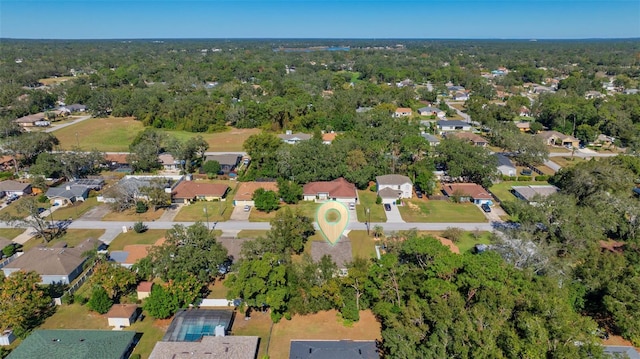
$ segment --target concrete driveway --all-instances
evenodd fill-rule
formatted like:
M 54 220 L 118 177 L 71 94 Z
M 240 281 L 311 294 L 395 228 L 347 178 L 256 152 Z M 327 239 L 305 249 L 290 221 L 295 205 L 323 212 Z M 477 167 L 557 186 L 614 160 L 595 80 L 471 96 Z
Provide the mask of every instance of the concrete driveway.
M 484 212 L 481 207 L 480 205 L 477 205 L 478 209 L 483 212 L 485 216 L 489 221 L 490 222 L 503 222 L 503 220 L 499 217 L 502 216 L 506 216 L 507 214 L 499 205 L 495 204 L 491 207 L 491 212 Z
M 244 211 L 244 206 L 235 206 L 231 215 L 230 220 L 235 221 L 248 221 L 249 219 L 250 211 Z M 253 210 L 253 207 L 251 207 L 251 210 Z
M 389 205 L 391 205 L 391 210 L 389 211 L 384 210 L 387 217 L 387 223 L 405 223 L 405 222 L 402 218 L 398 208 L 398 206 L 393 203 Z

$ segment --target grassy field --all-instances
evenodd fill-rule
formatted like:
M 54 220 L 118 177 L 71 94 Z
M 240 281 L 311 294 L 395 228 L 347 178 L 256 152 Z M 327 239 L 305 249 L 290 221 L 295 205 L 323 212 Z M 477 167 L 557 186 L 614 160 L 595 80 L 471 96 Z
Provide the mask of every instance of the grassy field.
M 162 229 L 152 229 L 146 231 L 142 233 L 137 233 L 134 231 L 129 231 L 126 233 L 121 233 L 110 243 L 109 248 L 111 250 L 122 250 L 126 245 L 141 244 L 153 244 L 160 238 L 164 237 L 166 230 Z
M 109 118 L 93 118 L 55 131 L 55 135 L 60 141 L 60 149 L 69 149 L 79 144 L 82 149 L 96 149 L 107 152 L 125 152 L 129 150 L 129 145 L 138 133 L 144 129 L 143 123 L 131 117 L 111 117 Z M 259 129 L 230 129 L 224 132 L 216 133 L 194 133 L 183 131 L 164 131 L 177 139 L 184 140 L 199 135 L 210 145 L 208 151 L 242 151 L 242 145 L 249 136 L 260 132 Z
M 456 203 L 448 201 L 443 201 L 415 199 L 405 200 L 405 205 L 399 207 L 402 218 L 407 222 L 440 223 L 444 222 L 459 223 L 467 223 L 486 222 L 487 219 L 479 208 L 473 204 L 469 203 Z
M 227 293 L 229 289 L 229 288 L 224 286 L 224 281 L 227 279 L 216 279 L 215 282 L 209 285 L 208 288 L 210 292 L 207 297 L 208 298 L 215 299 L 219 299 L 226 298 Z
M 18 213 L 17 209 L 20 203 L 26 201 L 28 197 L 24 196 L 22 197 L 0 210 L 0 214 L 5 215 L 9 215 L 13 217 L 21 217 L 23 218 L 27 216 L 27 212 L 19 213 Z M 50 203 L 46 202 L 47 203 L 38 203 L 38 206 L 44 208 L 48 208 L 50 207 Z
M 358 195 L 360 204 L 356 205 L 356 209 L 357 217 L 359 222 L 366 222 L 370 219 L 366 212 L 366 208 L 370 209 L 370 218 L 372 223 L 386 222 L 387 218 L 382 204 L 375 204 L 376 200 L 377 194 L 368 190 L 359 190 Z
M 267 234 L 267 230 L 242 230 L 237 234 L 237 238 L 247 238 L 254 239 L 259 237 L 263 237 Z
M 210 223 L 224 221 L 228 221 L 233 211 L 233 200 L 228 198 L 226 201 L 214 201 L 210 202 L 204 201 L 199 201 L 182 207 L 174 219 L 175 222 L 190 221 L 198 221 L 207 222 L 207 212 Z M 208 208 L 205 214 L 204 208 Z
M 96 197 L 91 197 L 83 202 L 77 202 L 70 206 L 63 207 L 58 209 L 53 212 L 53 216 L 54 220 L 61 220 L 70 218 L 77 219 L 86 213 L 86 212 L 95 207 L 99 204 L 97 201 Z
M 38 81 L 43 84 L 48 86 L 51 85 L 55 85 L 76 78 L 73 76 L 58 76 L 60 77 L 55 77 L 39 79 Z
M 60 242 L 65 242 L 68 247 L 73 247 L 80 243 L 89 238 L 93 238 L 97 239 L 104 234 L 105 230 L 103 229 L 67 229 L 65 234 L 60 237 L 58 237 L 45 244 L 48 248 Z M 26 251 L 41 244 L 44 244 L 42 238 L 32 238 L 23 245 L 23 249 L 26 253 Z
M 154 210 L 151 207 L 146 213 L 136 213 L 135 207 L 121 212 L 114 212 L 112 211 L 106 214 L 102 219 L 104 221 L 140 221 L 145 222 L 150 221 L 157 220 L 163 215 L 165 211 L 164 209 Z
M 500 183 L 495 184 L 489 189 L 492 194 L 496 197 L 502 202 L 507 201 L 512 201 L 518 199 L 510 192 L 512 186 L 517 186 L 540 185 L 548 185 L 548 182 L 544 181 L 531 181 L 521 182 L 509 181 L 505 181 Z
M 490 244 L 491 232 L 482 231 L 478 232 L 478 239 L 474 238 L 474 233 L 468 231 L 463 234 L 462 239 L 455 243 L 454 243 L 456 247 L 458 247 L 460 254 L 468 252 L 477 244 Z M 419 235 L 429 235 L 437 237 L 441 237 L 443 231 L 419 231 Z
M 367 231 L 350 231 L 348 235 L 351 242 L 352 250 L 352 254 L 354 258 L 358 257 L 365 258 L 375 258 L 375 248 L 376 242 L 372 236 L 367 235 Z
M 316 215 L 316 210 L 322 204 L 309 201 L 301 201 L 297 204 L 293 205 L 281 204 L 280 208 L 276 211 L 268 213 L 260 211 L 255 208 L 252 208 L 249 218 L 249 221 L 254 222 L 268 222 L 275 218 L 277 211 L 283 210 L 284 208 L 288 207 L 293 210 L 300 209 L 304 215 L 311 218 L 315 221 Z
M 565 156 L 567 157 L 551 157 L 550 160 L 551 161 L 555 163 L 564 168 L 567 167 L 571 167 L 581 162 L 586 161 L 582 158 L 578 157 Z
M 0 228 L 0 237 L 3 238 L 10 240 L 14 239 L 16 237 L 21 234 L 25 232 L 25 228 Z

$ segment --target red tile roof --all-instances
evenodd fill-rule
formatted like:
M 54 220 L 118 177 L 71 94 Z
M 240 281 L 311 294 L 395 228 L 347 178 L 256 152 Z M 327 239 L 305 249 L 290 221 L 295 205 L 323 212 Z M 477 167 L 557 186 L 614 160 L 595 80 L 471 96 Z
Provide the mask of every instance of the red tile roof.
M 470 197 L 476 200 L 480 200 L 493 199 L 491 195 L 481 186 L 473 183 L 452 183 L 443 185 L 443 189 L 448 196 L 450 196 L 457 192 Z
M 357 198 L 357 191 L 355 185 L 349 182 L 345 179 L 341 177 L 332 181 L 326 181 L 310 182 L 303 187 L 303 195 L 316 195 L 320 193 L 328 193 L 331 198 Z
M 151 292 L 152 286 L 153 286 L 153 282 L 143 281 L 144 282 L 140 282 L 137 287 L 137 292 Z
M 176 187 L 172 193 L 174 198 L 183 198 L 192 199 L 199 196 L 216 197 L 222 197 L 227 192 L 229 187 L 227 185 L 221 184 L 203 183 L 192 181 L 182 181 Z

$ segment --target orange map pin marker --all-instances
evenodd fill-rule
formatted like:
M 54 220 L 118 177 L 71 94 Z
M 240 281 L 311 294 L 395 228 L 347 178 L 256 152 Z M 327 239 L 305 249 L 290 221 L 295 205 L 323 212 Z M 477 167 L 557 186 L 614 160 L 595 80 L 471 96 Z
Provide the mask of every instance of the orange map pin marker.
M 349 211 L 343 203 L 336 201 L 329 201 L 326 202 L 318 208 L 316 215 L 317 222 L 321 232 L 326 241 L 333 245 L 338 241 L 346 228 L 349 221 Z

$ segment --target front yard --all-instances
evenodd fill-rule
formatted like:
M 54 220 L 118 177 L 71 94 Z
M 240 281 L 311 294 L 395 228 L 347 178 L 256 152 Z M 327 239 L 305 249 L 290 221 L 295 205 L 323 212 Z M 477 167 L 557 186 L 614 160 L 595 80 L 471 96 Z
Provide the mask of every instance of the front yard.
M 41 238 L 32 238 L 23 245 L 23 249 L 26 253 L 26 251 L 39 245 L 43 244 L 48 247 L 52 247 L 54 245 L 58 243 L 65 242 L 68 247 L 73 247 L 79 244 L 89 238 L 93 238 L 97 239 L 103 235 L 105 231 L 104 229 L 67 229 L 65 233 L 61 236 L 56 238 L 49 242 L 45 244 Z
M 151 206 L 146 212 L 142 213 L 137 213 L 135 208 L 131 208 L 124 211 L 120 212 L 111 211 L 105 215 L 102 219 L 104 221 L 118 221 L 122 222 L 133 221 L 143 221 L 141 222 L 158 220 L 165 212 L 165 209 L 154 210 Z
M 367 213 L 367 209 L 371 210 L 370 211 L 370 219 L 372 223 L 379 223 L 387 221 L 386 215 L 382 204 L 376 204 L 377 193 L 367 190 L 358 190 L 359 203 L 356 207 L 358 221 L 363 223 L 369 221 L 369 216 Z
M 109 248 L 111 250 L 121 250 L 127 245 L 141 244 L 145 244 L 150 245 L 155 243 L 161 238 L 165 236 L 166 230 L 160 229 L 152 229 L 146 231 L 142 233 L 137 233 L 134 231 L 129 231 L 126 233 L 121 233 L 110 243 Z
M 83 202 L 77 202 L 71 206 L 67 206 L 59 208 L 53 212 L 53 216 L 54 220 L 62 220 L 70 218 L 75 220 L 81 217 L 87 212 L 98 205 L 96 197 L 91 197 Z
M 404 200 L 404 205 L 398 207 L 402 217 L 406 222 L 437 223 L 474 223 L 487 222 L 486 218 L 480 209 L 475 205 L 471 203 L 456 203 L 448 201 L 438 200 L 414 199 Z
M 317 203 L 312 201 L 301 201 L 296 204 L 281 204 L 279 210 L 268 213 L 257 210 L 255 207 L 252 207 L 249 217 L 249 221 L 254 222 L 268 222 L 275 218 L 277 211 L 282 210 L 287 206 L 293 210 L 301 209 L 302 214 L 310 218 L 314 221 L 316 220 L 316 212 L 321 203 Z
M 210 223 L 217 222 L 228 221 L 233 211 L 233 199 L 226 199 L 226 201 L 200 201 L 192 203 L 191 204 L 182 206 L 180 210 L 173 220 L 177 222 L 190 222 L 201 221 L 206 224 L 208 213 L 208 219 Z
M 348 236 L 351 242 L 352 252 L 353 258 L 361 257 L 362 258 L 375 258 L 375 246 L 378 242 L 374 239 L 373 234 L 367 235 L 366 231 L 353 230 L 349 232 Z

